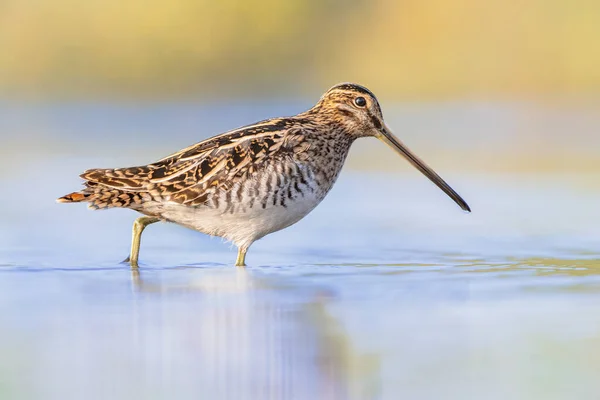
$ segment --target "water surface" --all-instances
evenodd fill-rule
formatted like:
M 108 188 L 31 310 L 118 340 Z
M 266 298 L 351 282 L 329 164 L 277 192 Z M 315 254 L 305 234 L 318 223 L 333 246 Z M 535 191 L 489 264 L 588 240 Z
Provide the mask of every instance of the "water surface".
M 154 224 L 144 232 L 139 272 L 118 263 L 127 255 L 134 212 L 126 210 L 91 212 L 81 205 L 57 205 L 53 199 L 79 187 L 78 173 L 89 167 L 115 165 L 130 156 L 138 160 L 148 156 L 148 149 L 139 143 L 140 153 L 130 153 L 133 143 L 107 151 L 93 147 L 99 140 L 64 135 L 48 136 L 59 152 L 26 141 L 33 153 L 10 153 L 18 168 L 5 167 L 1 174 L 0 285 L 0 398 L 15 399 L 172 399 L 438 399 L 596 399 L 600 394 L 597 372 L 600 367 L 600 190 L 595 174 L 457 172 L 438 170 L 471 205 L 473 214 L 465 214 L 440 191 L 408 167 L 386 171 L 345 170 L 331 193 L 311 215 L 292 227 L 257 242 L 249 251 L 247 269 L 234 268 L 235 249 L 220 240 L 169 224 Z M 63 122 L 56 131 L 67 131 Z

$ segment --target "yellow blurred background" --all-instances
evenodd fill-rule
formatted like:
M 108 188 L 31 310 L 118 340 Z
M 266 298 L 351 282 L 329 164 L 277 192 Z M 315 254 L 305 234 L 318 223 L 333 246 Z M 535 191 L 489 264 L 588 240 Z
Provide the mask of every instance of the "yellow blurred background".
M 33 137 L 39 152 L 66 151 L 66 142 L 75 154 L 90 145 L 111 150 L 105 154 L 132 154 L 112 149 L 131 146 L 144 163 L 212 135 L 265 118 L 293 114 L 309 107 L 327 88 L 339 82 L 352 81 L 369 87 L 380 99 L 388 124 L 420 154 L 439 168 L 472 171 L 600 171 L 600 1 L 594 0 L 456 0 L 375 0 L 281 1 L 133 0 L 5 0 L 0 3 L 0 107 L 6 117 L 0 125 L 6 156 L 21 148 L 31 152 Z M 349 161 L 350 167 L 378 169 L 405 168 L 392 154 L 372 143 L 358 145 Z M 163 109 L 128 110 L 124 104 L 163 104 Z M 39 102 L 46 104 L 69 103 L 61 109 L 28 107 Z M 76 109 L 81 102 L 97 104 L 93 111 Z M 180 104 L 195 104 L 190 110 Z M 182 127 L 180 121 L 194 121 Z M 219 110 L 209 108 L 221 103 Z
M 317 1 L 295 0 L 234 1 L 180 0 L 104 0 L 5 0 L 0 3 L 0 89 L 15 96 L 99 96 L 154 97 L 267 95 L 273 93 L 312 94 L 340 81 L 356 81 L 377 89 L 376 93 L 395 99 L 431 99 L 460 97 L 553 96 L 588 96 L 600 93 L 600 2 L 593 0 L 525 0 L 521 1 L 481 0 L 383 0 L 373 1 L 343 0 Z

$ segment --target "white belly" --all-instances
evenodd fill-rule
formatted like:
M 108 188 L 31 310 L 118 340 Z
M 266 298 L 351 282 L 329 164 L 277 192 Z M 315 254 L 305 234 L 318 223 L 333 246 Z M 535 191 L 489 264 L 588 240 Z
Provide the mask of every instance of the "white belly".
M 268 205 L 265 209 L 259 204 L 253 208 L 237 209 L 233 212 L 225 212 L 221 209 L 202 207 L 194 208 L 171 202 L 162 203 L 160 207 L 162 217 L 170 221 L 210 235 L 222 237 L 232 242 L 238 246 L 245 247 L 268 234 L 285 228 L 299 221 L 317 206 L 323 198 L 315 193 L 308 193 L 306 196 L 292 200 L 288 200 L 285 207 L 280 205 Z

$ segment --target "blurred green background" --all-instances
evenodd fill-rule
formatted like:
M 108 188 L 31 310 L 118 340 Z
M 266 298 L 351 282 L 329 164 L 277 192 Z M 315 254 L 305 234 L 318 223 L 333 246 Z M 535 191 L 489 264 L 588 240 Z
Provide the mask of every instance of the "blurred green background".
M 127 146 L 127 137 L 145 138 L 147 146 L 156 145 L 139 162 L 147 162 L 212 135 L 268 117 L 296 113 L 310 107 L 327 88 L 339 82 L 351 81 L 365 85 L 378 95 L 389 125 L 425 158 L 443 169 L 519 171 L 600 171 L 600 116 L 600 2 L 593 0 L 526 0 L 518 2 L 469 0 L 341 1 L 268 0 L 259 2 L 190 0 L 156 1 L 3 0 L 0 4 L 0 98 L 3 114 L 19 116 L 0 124 L 0 135 L 9 139 L 3 155 L 10 156 L 15 149 L 32 148 L 25 138 L 62 148 L 67 140 L 75 151 L 81 151 L 73 139 L 94 140 L 94 146 Z M 156 109 L 124 119 L 116 116 L 126 106 L 146 104 L 196 104 L 184 114 L 162 112 L 164 131 L 149 130 L 131 121 L 149 120 Z M 381 158 L 379 146 L 367 143 L 354 151 L 349 161 L 350 168 L 390 168 L 399 164 L 388 151 Z M 74 109 L 31 109 L 30 104 L 80 104 L 113 105 L 113 111 L 90 113 L 73 124 Z M 181 127 L 177 121 L 193 118 L 194 111 L 217 104 L 224 106 L 195 121 L 198 125 Z M 116 123 L 95 136 L 93 130 L 108 119 Z M 171 134 L 172 146 L 147 139 Z M 239 107 L 229 113 L 227 106 L 235 104 Z M 117 145 L 111 135 L 117 135 L 122 142 Z M 80 133 L 70 138 L 69 129 Z
M 0 3 L 0 87 L 12 95 L 33 96 L 114 96 L 143 97 L 296 94 L 301 93 L 311 95 L 339 81 L 359 81 L 390 99 L 431 99 L 480 96 L 499 98 L 511 97 L 596 95 L 600 89 L 600 2 L 593 0 L 526 0 L 517 2 L 469 0 L 448 1 L 388 0 L 369 1 L 347 0 L 312 1 L 300 0 L 231 1 L 177 0 L 169 2 L 153 0 L 105 1 L 55 0 L 5 0 Z

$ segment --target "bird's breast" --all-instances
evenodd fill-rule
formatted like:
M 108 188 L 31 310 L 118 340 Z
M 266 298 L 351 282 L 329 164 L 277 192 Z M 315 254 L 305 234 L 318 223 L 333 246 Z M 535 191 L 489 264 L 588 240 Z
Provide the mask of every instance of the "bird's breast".
M 291 214 L 309 211 L 323 199 L 333 184 L 332 175 L 307 163 L 286 162 L 288 163 L 276 163 L 255 174 L 251 178 L 238 182 L 227 192 L 215 193 L 208 205 L 219 210 L 224 214 L 250 214 L 255 215 L 281 208 Z

